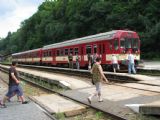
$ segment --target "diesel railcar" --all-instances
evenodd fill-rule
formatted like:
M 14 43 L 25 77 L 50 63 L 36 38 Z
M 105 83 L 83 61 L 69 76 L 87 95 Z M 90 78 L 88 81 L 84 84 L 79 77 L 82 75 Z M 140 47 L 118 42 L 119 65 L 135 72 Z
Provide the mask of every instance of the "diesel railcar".
M 128 51 L 132 51 L 131 52 L 135 57 L 135 61 L 137 64 L 140 59 L 140 40 L 138 35 L 136 32 L 127 30 L 114 30 L 112 31 L 98 34 L 80 38 L 69 40 L 62 42 L 44 46 L 41 48 L 18 53 L 12 54 L 13 60 L 23 64 L 33 64 L 46 65 L 57 66 L 61 66 L 63 67 L 68 66 L 68 55 L 71 53 L 73 56 L 73 61 L 75 64 L 76 58 L 77 53 L 79 57 L 79 59 L 80 67 L 84 67 L 88 66 L 88 55 L 90 54 L 92 58 L 94 54 L 98 54 L 102 59 L 102 63 L 101 63 L 104 68 L 106 68 L 112 64 L 111 62 L 112 58 L 112 54 L 115 54 L 118 60 L 118 62 L 121 66 L 125 66 L 126 64 L 126 60 Z

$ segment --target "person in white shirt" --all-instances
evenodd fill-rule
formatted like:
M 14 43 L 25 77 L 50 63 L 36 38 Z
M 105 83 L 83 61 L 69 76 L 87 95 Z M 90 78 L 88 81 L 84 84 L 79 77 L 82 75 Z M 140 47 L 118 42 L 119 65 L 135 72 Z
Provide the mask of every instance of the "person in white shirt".
M 130 75 L 132 71 L 135 75 L 136 74 L 135 65 L 134 59 L 134 55 L 131 54 L 131 51 L 127 52 L 129 53 L 127 58 L 128 60 L 128 72 Z
M 113 55 L 112 53 L 112 65 L 114 73 L 116 73 L 116 71 L 118 68 L 118 63 L 117 58 L 114 53 Z
M 79 61 L 80 58 L 79 57 L 77 52 L 76 57 L 76 66 L 78 70 L 80 68 Z

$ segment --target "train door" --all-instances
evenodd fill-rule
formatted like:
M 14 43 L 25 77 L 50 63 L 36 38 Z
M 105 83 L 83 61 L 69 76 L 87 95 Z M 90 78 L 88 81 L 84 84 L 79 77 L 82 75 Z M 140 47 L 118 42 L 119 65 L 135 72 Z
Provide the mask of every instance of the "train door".
M 56 58 L 55 49 L 52 49 L 52 56 L 53 62 L 52 60 L 52 65 L 56 65 Z
M 84 47 L 82 45 L 80 48 L 79 54 L 80 52 L 80 66 L 84 66 Z
M 92 44 L 88 44 L 87 46 L 86 44 L 86 51 L 85 58 L 85 62 L 86 64 L 85 63 L 86 67 L 88 67 L 90 69 L 93 62 L 93 45 Z
M 99 56 L 100 56 L 102 60 L 102 64 L 105 64 L 106 59 L 105 52 L 105 44 L 104 43 L 100 43 L 98 46 L 99 50 Z
M 51 48 L 48 52 L 48 60 L 47 60 L 49 65 L 52 65 L 53 58 L 52 57 L 52 51 Z
M 96 62 L 96 58 L 100 55 L 98 55 L 97 44 L 93 44 L 93 62 Z
M 93 46 L 93 53 L 96 54 L 97 52 L 97 45 L 95 43 Z
M 119 48 L 119 43 L 118 39 L 114 39 L 114 45 L 113 43 L 114 47 L 114 54 L 116 54 L 118 52 Z
M 105 49 L 106 47 L 105 51 L 106 55 L 105 53 L 106 62 L 105 60 L 106 64 L 111 64 L 111 62 L 113 51 L 114 46 L 113 45 L 113 41 L 111 39 L 109 42 L 108 40 L 105 44 Z
M 38 63 L 39 62 L 38 64 L 41 65 L 42 63 L 42 51 L 41 49 L 38 53 L 38 56 L 37 56 L 39 59 Z

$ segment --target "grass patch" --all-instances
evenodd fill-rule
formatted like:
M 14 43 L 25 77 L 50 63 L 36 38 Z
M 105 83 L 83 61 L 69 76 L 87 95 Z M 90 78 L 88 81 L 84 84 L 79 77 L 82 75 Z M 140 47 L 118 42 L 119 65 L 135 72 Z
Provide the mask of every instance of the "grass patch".
M 56 113 L 55 115 L 56 119 L 61 120 L 65 120 L 65 116 L 64 113 Z

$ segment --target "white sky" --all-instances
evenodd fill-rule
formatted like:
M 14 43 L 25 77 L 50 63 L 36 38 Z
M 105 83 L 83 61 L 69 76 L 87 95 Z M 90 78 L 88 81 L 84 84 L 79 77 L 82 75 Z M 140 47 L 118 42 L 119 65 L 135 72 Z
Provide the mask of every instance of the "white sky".
M 46 0 L 0 0 L 0 38 L 5 38 L 7 35 L 9 31 L 14 32 L 20 27 L 21 22 L 33 15 L 37 10 L 39 5 L 44 1 Z

